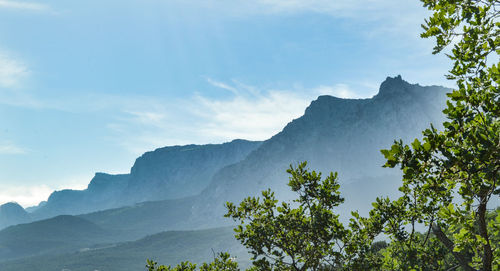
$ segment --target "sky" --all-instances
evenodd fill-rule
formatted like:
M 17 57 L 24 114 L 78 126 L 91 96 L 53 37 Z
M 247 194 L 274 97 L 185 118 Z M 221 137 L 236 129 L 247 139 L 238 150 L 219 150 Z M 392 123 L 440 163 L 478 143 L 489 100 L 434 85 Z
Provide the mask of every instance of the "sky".
M 96 172 L 128 173 L 136 158 L 145 152 L 169 145 L 220 143 L 234 139 L 265 140 L 281 130 L 290 121 L 301 116 L 309 103 L 320 95 L 331 95 L 343 98 L 369 98 L 377 93 L 379 85 L 388 76 L 402 75 L 405 80 L 423 85 L 451 85 L 444 79 L 451 62 L 444 56 L 431 54 L 434 41 L 419 38 L 420 26 L 429 14 L 418 0 L 148 0 L 25 1 L 0 0 L 0 204 L 14 200 L 26 208 L 46 199 L 52 191 L 65 188 L 84 189 Z

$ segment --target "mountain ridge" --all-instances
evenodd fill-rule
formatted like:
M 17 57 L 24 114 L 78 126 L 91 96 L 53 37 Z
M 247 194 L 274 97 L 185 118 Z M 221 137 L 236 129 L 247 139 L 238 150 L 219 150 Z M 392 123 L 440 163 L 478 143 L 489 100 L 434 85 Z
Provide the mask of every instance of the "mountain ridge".
M 364 178 L 375 178 L 384 186 L 383 178 L 394 182 L 401 176 L 393 170 L 382 169 L 383 159 L 378 150 L 389 146 L 394 139 L 401 138 L 408 140 L 419 136 L 421 131 L 433 123 L 439 126 L 443 119 L 441 111 L 444 107 L 447 89 L 439 86 L 424 87 L 404 81 L 400 76 L 387 78 L 381 85 L 378 93 L 371 98 L 361 99 L 344 99 L 326 95 L 320 96 L 307 107 L 303 115 L 287 124 L 282 131 L 263 142 L 256 142 L 237 140 L 223 144 L 194 145 L 163 147 L 144 154 L 136 160 L 130 174 L 114 175 L 97 173 L 85 191 L 58 191 L 53 194 L 47 203 L 32 212 L 34 220 L 60 214 L 78 214 L 70 209 L 78 206 L 81 213 L 116 208 L 120 205 L 108 199 L 118 197 L 127 198 L 125 202 L 121 201 L 121 206 L 134 204 L 141 201 L 164 200 L 159 196 L 168 191 L 180 193 L 186 185 L 185 179 L 201 179 L 197 194 L 189 207 L 191 219 L 186 220 L 200 225 L 215 226 L 221 225 L 219 217 L 224 213 L 223 202 L 228 201 L 240 201 L 244 196 L 257 195 L 262 190 L 270 187 L 286 198 L 290 198 L 286 185 L 287 176 L 285 172 L 289 165 L 307 160 L 311 168 L 322 172 L 337 171 L 346 191 L 355 191 L 348 187 L 349 183 L 358 182 Z M 226 160 L 220 158 L 215 151 L 206 151 L 215 148 L 222 151 L 226 147 L 230 148 L 233 154 Z M 94 190 L 106 191 L 90 199 L 85 197 L 85 192 Z M 172 180 L 172 175 L 174 180 L 166 191 L 160 186 L 167 180 Z M 197 161 L 206 163 L 204 168 L 198 164 L 185 164 Z M 364 205 L 352 203 L 356 206 Z
M 65 190 L 55 191 L 49 196 L 48 200 L 32 210 L 30 215 L 35 221 L 57 215 L 66 214 L 74 215 L 92 212 L 129 205 L 144 201 L 171 199 L 187 197 L 199 193 L 207 184 L 213 174 L 219 169 L 229 164 L 238 162 L 262 143 L 260 141 L 236 140 L 220 144 L 173 146 L 159 148 L 145 153 L 136 159 L 129 174 L 118 174 L 96 173 L 85 190 Z
M 203 181 L 206 185 L 195 195 L 176 199 L 156 200 L 134 203 L 126 206 L 79 215 L 83 219 L 105 230 L 112 230 L 117 241 L 131 241 L 147 235 L 170 230 L 194 230 L 232 225 L 232 220 L 222 218 L 226 211 L 224 204 L 228 201 L 237 203 L 244 197 L 259 196 L 260 191 L 270 188 L 275 191 L 278 199 L 288 201 L 295 196 L 287 186 L 288 176 L 285 169 L 306 160 L 310 169 L 326 174 L 331 171 L 338 171 L 342 195 L 347 201 L 336 210 L 344 220 L 354 210 L 359 210 L 361 215 L 366 214 L 376 196 L 396 196 L 402 173 L 395 169 L 381 168 L 385 161 L 379 149 L 389 148 L 395 139 L 412 140 L 432 123 L 439 128 L 444 118 L 443 113 L 448 89 L 436 86 L 424 87 L 417 84 L 410 84 L 399 77 L 389 77 L 382 83 L 378 94 L 369 99 L 344 99 L 328 96 L 320 96 L 310 104 L 302 116 L 288 123 L 280 132 L 263 142 L 243 143 L 248 145 L 245 154 L 232 147 L 237 155 L 231 156 L 233 163 L 216 163 L 219 167 L 208 172 L 196 164 L 186 165 L 181 155 L 189 154 L 191 161 L 202 161 L 210 165 L 215 157 L 204 152 L 214 146 L 203 147 L 199 152 L 197 145 L 167 147 L 147 153 L 137 159 L 148 165 L 154 165 L 152 170 L 142 165 L 143 172 L 132 170 L 137 177 L 152 172 L 161 172 L 151 175 L 167 180 L 171 169 L 183 169 L 176 177 L 183 177 L 186 172 L 193 178 L 201 174 L 189 172 L 197 168 L 209 173 Z M 98 173 L 88 186 L 89 190 L 96 189 L 102 192 L 117 176 Z M 161 190 L 156 186 L 158 179 L 137 178 L 137 186 L 149 186 L 144 189 Z M 123 175 L 122 186 L 134 190 L 127 179 L 132 175 Z M 35 215 L 48 206 L 55 203 L 53 199 L 31 214 Z M 163 163 L 175 158 L 179 165 L 164 169 L 176 163 Z M 167 154 L 161 150 L 174 151 Z M 170 159 L 161 159 L 165 154 Z M 81 191 L 73 194 L 79 196 Z M 106 178 L 114 179 L 107 182 Z M 145 194 L 139 193 L 138 198 Z

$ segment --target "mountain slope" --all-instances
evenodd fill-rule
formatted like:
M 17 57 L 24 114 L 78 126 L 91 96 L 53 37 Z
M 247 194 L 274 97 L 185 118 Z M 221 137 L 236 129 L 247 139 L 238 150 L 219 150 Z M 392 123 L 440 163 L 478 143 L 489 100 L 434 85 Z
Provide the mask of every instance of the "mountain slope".
M 79 217 L 92 222 L 102 228 L 111 230 L 120 237 L 120 240 L 134 240 L 149 234 L 170 230 L 195 229 L 201 227 L 191 223 L 191 207 L 195 197 L 171 200 L 157 201 L 138 203 L 134 205 L 112 209 L 81 215 Z
M 83 271 L 94 270 L 117 271 L 126 271 L 145 270 L 146 259 L 152 259 L 166 265 L 174 265 L 187 260 L 197 263 L 212 261 L 214 252 L 230 251 L 233 256 L 237 256 L 238 261 L 242 262 L 243 266 L 248 265 L 249 258 L 244 249 L 233 236 L 234 234 L 232 228 L 217 228 L 213 229 L 194 231 L 175 231 L 159 233 L 133 242 L 128 242 L 105 248 L 84 250 L 74 253 L 46 257 L 35 257 L 0 263 L 0 269 L 4 271 L 33 270 L 45 271 L 62 270 Z
M 70 251 L 75 251 L 84 247 L 107 242 L 112 241 L 113 237 L 111 233 L 84 219 L 65 215 L 31 223 L 12 226 L 0 231 L 0 261 L 8 259 L 37 255 L 48 254 L 66 253 Z

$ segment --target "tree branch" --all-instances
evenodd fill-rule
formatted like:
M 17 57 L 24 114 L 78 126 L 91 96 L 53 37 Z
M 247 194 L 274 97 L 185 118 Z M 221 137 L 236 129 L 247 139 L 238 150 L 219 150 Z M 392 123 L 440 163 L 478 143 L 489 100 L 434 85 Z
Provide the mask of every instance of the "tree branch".
M 466 256 L 462 253 L 457 252 L 453 251 L 454 245 L 454 244 L 446 235 L 437 224 L 433 223 L 432 226 L 432 230 L 434 234 L 447 249 L 451 252 L 454 257 L 459 263 L 462 268 L 467 271 L 478 271 L 469 265 L 469 261 Z

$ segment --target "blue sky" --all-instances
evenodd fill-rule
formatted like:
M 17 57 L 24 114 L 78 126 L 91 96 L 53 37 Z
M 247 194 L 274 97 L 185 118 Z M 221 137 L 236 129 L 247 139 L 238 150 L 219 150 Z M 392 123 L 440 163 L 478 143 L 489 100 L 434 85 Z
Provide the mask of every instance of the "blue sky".
M 433 41 L 419 39 L 420 25 L 428 14 L 417 0 L 254 0 L 107 0 L 25 2 L 10 0 L 0 0 L 0 203 L 16 201 L 26 207 L 45 199 L 54 189 L 86 187 L 95 172 L 126 173 L 140 154 L 162 146 L 193 143 L 221 143 L 236 138 L 264 140 L 281 130 L 289 121 L 300 116 L 308 104 L 319 95 L 326 94 L 347 98 L 371 97 L 377 92 L 379 84 L 388 76 L 401 75 L 411 83 L 449 85 L 444 78 L 449 62 L 445 57 L 431 55 Z

